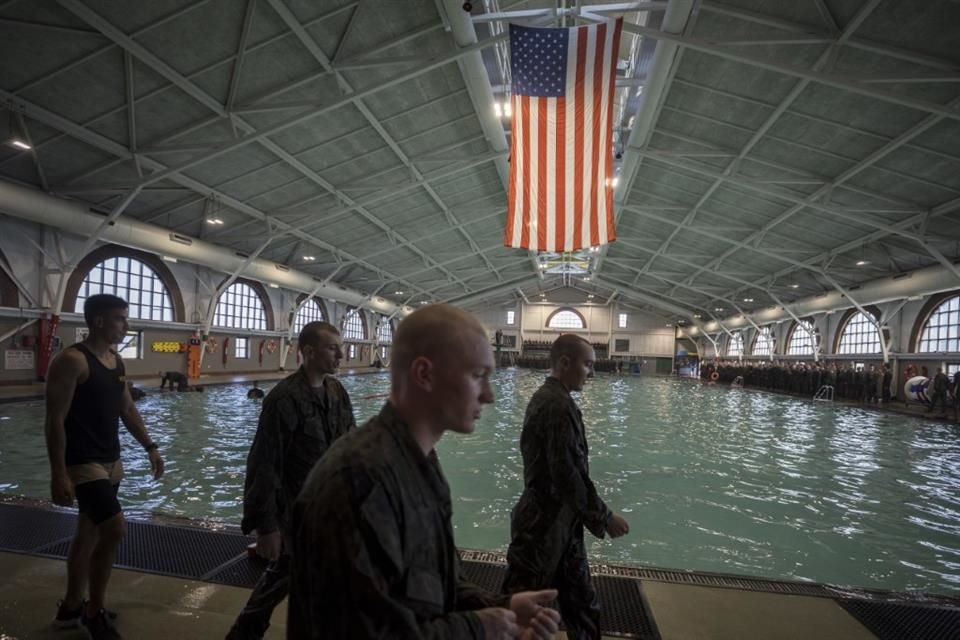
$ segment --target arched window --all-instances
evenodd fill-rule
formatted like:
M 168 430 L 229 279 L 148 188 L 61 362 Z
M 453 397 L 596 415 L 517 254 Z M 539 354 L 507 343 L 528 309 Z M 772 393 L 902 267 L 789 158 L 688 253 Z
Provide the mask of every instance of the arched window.
M 795 355 L 802 356 L 814 354 L 817 341 L 817 333 L 811 321 L 802 320 L 795 324 L 791 332 L 788 344 L 787 355 Z
M 918 352 L 960 352 L 960 294 L 947 299 L 934 309 L 927 319 L 923 327 L 918 344 Z
M 386 345 L 392 344 L 393 334 L 393 329 L 391 321 L 386 318 L 381 318 L 381 320 L 377 330 L 377 344 Z
M 108 257 L 96 264 L 87 273 L 80 285 L 75 300 L 75 312 L 82 313 L 85 300 L 90 296 L 103 293 L 116 295 L 126 300 L 129 306 L 128 314 L 130 318 L 174 322 L 174 310 L 170 294 L 163 282 L 154 270 L 139 260 L 126 256 Z
M 326 320 L 323 309 L 319 301 L 315 298 L 311 298 L 303 303 L 299 308 L 294 319 L 293 326 L 294 333 L 298 334 L 306 324 L 316 321 L 322 321 Z
M 548 318 L 547 327 L 554 329 L 585 329 L 585 320 L 581 315 L 572 309 L 560 309 L 555 312 Z
M 241 282 L 234 282 L 220 295 L 215 310 L 213 326 L 257 330 L 266 330 L 267 326 L 265 306 L 259 294 L 248 284 Z
M 361 312 L 357 309 L 351 309 L 345 316 L 342 323 L 342 336 L 345 341 L 362 341 L 367 339 L 367 335 L 366 324 Z
M 381 359 L 386 360 L 390 352 L 390 348 L 393 338 L 393 328 L 392 323 L 387 317 L 381 317 L 380 322 L 377 328 L 377 342 L 379 346 L 379 351 Z
M 744 345 L 743 336 L 741 332 L 738 331 L 731 334 L 728 341 L 727 356 L 742 356 L 744 352 Z
M 881 353 L 879 332 L 872 319 L 867 317 L 863 312 L 858 311 L 848 319 L 841 332 L 837 354 L 856 354 Z
M 759 356 L 769 356 L 773 349 L 773 340 L 771 336 L 771 332 L 769 327 L 761 327 L 755 338 L 752 353 L 752 355 Z

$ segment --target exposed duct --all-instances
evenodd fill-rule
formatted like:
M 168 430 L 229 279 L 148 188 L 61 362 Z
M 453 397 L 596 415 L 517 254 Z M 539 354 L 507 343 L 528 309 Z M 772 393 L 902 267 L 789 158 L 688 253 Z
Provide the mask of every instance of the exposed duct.
M 935 265 L 900 275 L 873 280 L 847 289 L 860 306 L 873 305 L 909 298 L 918 298 L 960 288 L 960 281 L 954 273 L 942 265 Z M 788 305 L 790 312 L 780 306 L 760 310 L 748 315 L 759 325 L 767 324 L 793 318 L 790 313 L 801 318 L 811 315 L 847 309 L 855 306 L 847 297 L 835 290 L 796 301 Z M 725 327 L 732 329 L 749 326 L 750 322 L 744 316 L 734 316 L 721 321 Z M 703 324 L 705 331 L 713 333 L 722 329 L 716 321 Z M 691 328 L 687 333 L 694 336 L 700 335 L 696 328 Z
M 493 150 L 503 154 L 494 160 L 505 190 L 509 181 L 508 146 L 502 124 L 493 111 L 494 96 L 481 52 L 477 51 L 456 59 L 484 134 Z M 443 4 L 455 43 L 459 47 L 465 47 L 479 42 L 469 12 L 463 10 L 463 3 L 459 0 L 445 0 Z
M 230 249 L 132 219 L 121 217 L 104 230 L 101 237 L 103 241 L 167 256 L 227 273 L 234 273 L 247 259 Z M 53 197 L 41 192 L 0 180 L 0 212 L 87 238 L 96 231 L 105 218 L 82 203 Z M 308 274 L 284 267 L 280 268 L 274 262 L 257 259 L 252 261 L 240 275 L 246 278 L 306 293 L 315 291 L 318 296 L 388 315 L 396 313 L 402 317 L 413 310 L 408 307 L 401 307 L 385 299 L 368 295 L 333 284 L 320 285 L 320 281 Z

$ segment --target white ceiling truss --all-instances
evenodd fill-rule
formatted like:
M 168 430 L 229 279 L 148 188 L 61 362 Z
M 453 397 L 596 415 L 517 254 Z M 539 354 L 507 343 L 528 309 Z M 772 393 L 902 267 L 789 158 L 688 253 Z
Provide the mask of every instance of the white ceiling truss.
M 473 2 L 476 39 L 454 38 L 460 3 L 449 0 L 410 0 L 406 2 L 273 0 L 161 0 L 132 7 L 102 0 L 0 1 L 0 105 L 30 151 L 0 143 L 0 177 L 86 203 L 128 216 L 273 261 L 399 304 L 446 300 L 467 306 L 509 304 L 560 288 L 591 302 L 631 304 L 669 320 L 749 311 L 937 263 L 960 277 L 960 80 L 960 54 L 955 46 L 960 4 L 946 0 L 799 0 L 795 2 L 680 0 L 595 5 L 547 0 Z M 594 254 L 534 257 L 502 246 L 507 203 L 501 174 L 506 153 L 486 127 L 493 109 L 472 88 L 462 63 L 480 52 L 495 100 L 508 91 L 506 21 L 540 25 L 581 24 L 623 15 L 625 20 L 617 94 L 618 240 Z M 207 225 L 207 217 L 223 218 L 224 226 Z

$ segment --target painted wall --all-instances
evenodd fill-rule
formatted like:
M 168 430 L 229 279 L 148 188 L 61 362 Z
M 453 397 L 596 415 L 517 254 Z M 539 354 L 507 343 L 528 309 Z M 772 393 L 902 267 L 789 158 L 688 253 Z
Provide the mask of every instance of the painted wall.
M 16 283 L 27 292 L 19 295 L 19 308 L 0 308 L 0 337 L 12 332 L 24 321 L 37 318 L 42 310 L 53 306 L 60 282 L 59 265 L 65 257 L 68 263 L 78 263 L 84 239 L 54 232 L 45 227 L 11 218 L 2 218 L 3 231 L 0 235 L 0 253 L 16 279 Z M 215 299 L 215 292 L 228 276 L 220 272 L 190 264 L 162 261 L 160 265 L 169 271 L 183 301 L 183 317 L 173 324 L 130 319 L 131 330 L 143 330 L 143 357 L 138 359 L 126 358 L 126 365 L 131 377 L 154 375 L 159 371 L 186 369 L 185 354 L 156 353 L 151 351 L 151 343 L 159 341 L 186 342 L 206 317 Z M 254 373 L 258 371 L 275 371 L 281 367 L 282 340 L 287 338 L 300 292 L 265 286 L 264 290 L 272 311 L 273 331 L 259 332 L 213 327 L 210 334 L 218 339 L 216 352 L 204 354 L 203 373 Z M 36 360 L 36 346 L 29 345 L 31 338 L 35 344 L 40 326 L 36 322 L 0 341 L 0 384 L 32 382 L 37 378 L 35 370 L 7 368 L 25 363 L 24 354 L 14 353 L 8 358 L 6 352 L 33 349 Z M 345 359 L 345 366 L 364 366 L 373 361 L 377 315 L 365 310 L 363 314 L 366 323 L 368 339 L 361 344 L 366 348 L 353 359 Z M 85 326 L 81 314 L 74 314 L 67 300 L 69 310 L 63 313 L 57 334 L 62 348 L 77 341 L 77 329 Z M 339 327 L 350 308 L 344 303 L 322 300 L 328 320 Z M 249 338 L 249 358 L 235 358 L 235 340 L 239 337 Z M 261 361 L 260 342 L 271 338 L 278 344 L 273 354 L 263 351 Z M 291 349 L 284 364 L 286 369 L 297 367 L 296 350 Z M 223 340 L 230 337 L 226 362 L 223 358 Z
M 562 333 L 575 333 L 594 343 L 603 343 L 609 346 L 611 355 L 617 357 L 673 357 L 675 342 L 674 328 L 666 326 L 662 318 L 617 305 L 588 304 L 576 303 L 564 304 L 560 302 L 539 303 L 531 301 L 485 309 L 474 314 L 484 325 L 491 336 L 499 329 L 506 336 L 517 335 L 518 352 L 523 340 L 550 341 Z M 586 329 L 566 329 L 560 330 L 547 328 L 547 321 L 554 312 L 567 308 L 572 309 L 584 317 Z M 629 350 L 621 352 L 613 352 L 616 339 L 629 341 Z M 624 330 L 617 327 L 619 313 L 627 313 L 627 326 Z M 515 321 L 513 325 L 507 325 L 507 314 L 510 310 L 515 311 Z M 551 292 L 550 298 L 563 297 L 557 292 Z M 583 295 L 578 293 L 581 300 Z

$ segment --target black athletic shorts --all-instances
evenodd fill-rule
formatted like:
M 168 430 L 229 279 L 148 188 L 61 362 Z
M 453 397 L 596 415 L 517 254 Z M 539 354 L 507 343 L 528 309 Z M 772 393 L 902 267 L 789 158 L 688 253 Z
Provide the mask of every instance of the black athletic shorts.
M 122 465 L 119 460 L 112 463 L 86 463 L 67 467 L 68 474 L 74 483 L 76 497 L 80 513 L 89 517 L 95 524 L 99 524 L 123 511 L 117 498 L 120 481 L 123 475 Z

